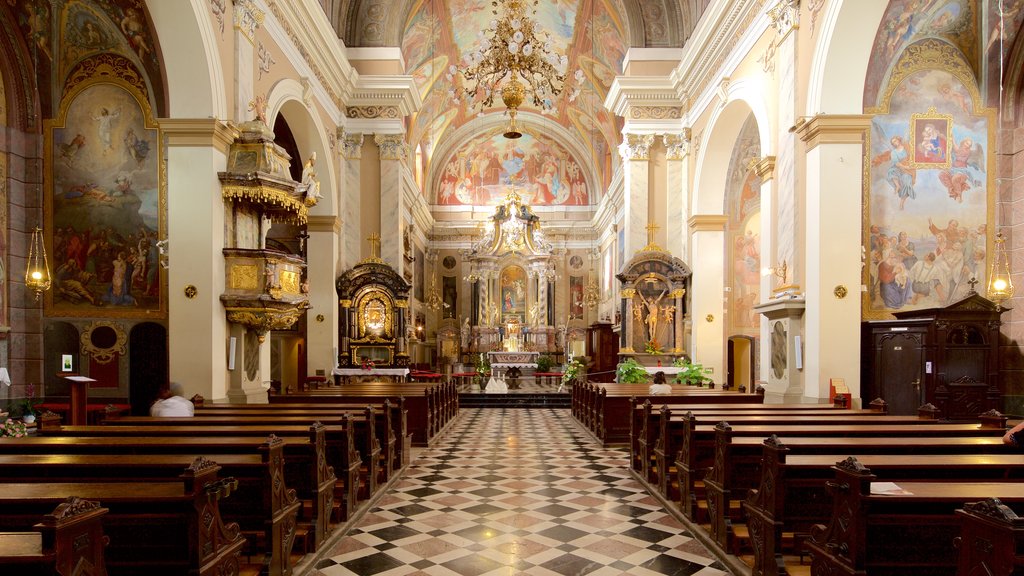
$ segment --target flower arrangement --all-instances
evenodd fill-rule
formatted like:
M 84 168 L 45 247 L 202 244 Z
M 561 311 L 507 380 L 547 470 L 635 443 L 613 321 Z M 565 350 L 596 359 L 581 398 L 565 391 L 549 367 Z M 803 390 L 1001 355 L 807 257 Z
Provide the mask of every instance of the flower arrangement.
M 0 425 L 0 437 L 7 437 L 16 438 L 25 437 L 27 434 L 27 427 L 23 422 L 13 419 L 8 419 Z
M 35 384 L 30 383 L 25 386 L 25 397 L 21 400 L 22 416 L 36 416 L 36 411 L 35 407 L 40 403 L 39 399 L 35 397 Z
M 681 384 L 701 386 L 712 381 L 712 379 L 706 376 L 706 369 L 700 364 L 691 362 L 688 358 L 683 357 L 677 359 L 673 362 L 673 366 L 684 368 L 675 375 L 675 382 Z
M 645 348 L 645 353 L 653 355 L 658 355 L 662 353 L 663 349 L 655 338 L 646 343 Z
M 479 353 L 478 360 L 476 366 L 476 371 L 479 377 L 488 377 L 491 371 L 490 362 L 485 353 Z
M 545 354 L 537 357 L 536 363 L 536 367 L 537 372 L 550 372 L 551 369 L 554 363 L 554 359 L 549 355 Z
M 649 379 L 649 375 L 645 367 L 640 364 L 633 358 L 629 358 L 617 366 L 616 373 L 616 381 L 620 383 L 644 383 Z
M 366 371 L 371 371 L 374 369 L 375 365 L 374 361 L 368 358 L 363 358 L 361 368 Z
M 561 381 L 564 384 L 568 384 L 578 379 L 582 374 L 584 367 L 584 361 L 579 358 L 571 358 L 565 366 Z

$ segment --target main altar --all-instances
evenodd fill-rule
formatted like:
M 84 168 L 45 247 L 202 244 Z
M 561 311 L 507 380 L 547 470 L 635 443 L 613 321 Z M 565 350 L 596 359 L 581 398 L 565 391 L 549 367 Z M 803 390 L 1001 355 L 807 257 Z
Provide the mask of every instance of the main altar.
M 539 218 L 513 189 L 495 209 L 481 239 L 463 254 L 469 269 L 466 279 L 470 282 L 472 305 L 470 317 L 464 319 L 461 327 L 461 351 L 466 354 L 488 353 L 492 367 L 522 369 L 528 365 L 532 368 L 540 354 L 561 352 L 554 324 L 554 301 L 555 263 L 552 246 L 544 237 Z

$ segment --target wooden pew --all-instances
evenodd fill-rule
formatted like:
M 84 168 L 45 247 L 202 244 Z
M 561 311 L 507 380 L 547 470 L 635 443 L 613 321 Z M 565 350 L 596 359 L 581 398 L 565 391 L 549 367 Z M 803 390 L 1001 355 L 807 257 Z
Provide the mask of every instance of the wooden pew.
M 912 420 L 907 423 L 879 424 L 865 423 L 850 423 L 846 420 L 834 420 L 831 425 L 796 425 L 792 424 L 760 426 L 731 426 L 725 422 L 721 422 L 713 427 L 714 440 L 713 465 L 704 478 L 704 484 L 711 535 L 723 548 L 731 549 L 734 535 L 732 518 L 739 518 L 739 505 L 746 497 L 747 490 L 757 487 L 760 477 L 760 455 L 743 458 L 733 453 L 731 441 L 736 433 L 763 438 L 767 430 L 772 430 L 777 434 L 836 437 L 878 437 L 903 435 L 919 437 L 931 436 L 946 437 L 987 436 L 1001 438 L 1006 427 L 987 427 L 977 424 L 933 424 L 926 420 Z M 699 425 L 694 429 L 699 439 L 702 429 L 707 432 L 707 427 Z
M 0 567 L 10 574 L 52 574 L 60 576 L 105 576 L 107 572 L 105 550 L 109 542 L 103 531 L 102 517 L 109 511 L 96 502 L 70 497 L 51 512 L 43 516 L 41 521 L 33 526 L 35 532 L 12 532 L 0 533 Z
M 0 492 L 0 530 L 26 530 L 40 516 L 73 495 L 89 500 L 101 502 L 110 512 L 104 517 L 104 530 L 111 540 L 105 556 L 112 573 L 178 576 L 185 574 L 208 576 L 237 573 L 240 554 L 245 541 L 237 524 L 223 522 L 220 510 L 221 501 L 231 495 L 238 483 L 233 478 L 218 478 L 219 466 L 208 460 L 196 460 L 181 476 L 178 482 L 7 483 Z
M 161 454 L 205 454 L 209 456 L 227 454 L 258 454 L 259 442 L 269 434 L 264 433 L 245 436 L 237 435 L 238 429 L 232 429 L 222 435 L 214 436 L 138 436 L 122 435 L 85 437 L 79 436 L 40 436 L 20 438 L 7 438 L 0 442 L 0 454 L 119 454 L 138 455 Z M 343 468 L 336 468 L 328 462 L 329 450 L 326 443 L 326 428 L 321 425 L 308 426 L 306 435 L 283 436 L 285 459 L 285 483 L 296 489 L 300 498 L 310 503 L 303 511 L 305 519 L 313 528 L 316 545 L 324 542 L 331 532 L 330 521 L 335 501 L 340 505 L 339 515 L 345 519 L 346 505 L 354 512 L 356 502 L 349 503 L 345 501 L 347 487 L 336 485 L 335 470 L 344 474 Z M 355 458 L 355 483 L 358 483 L 359 460 L 353 446 L 349 446 L 348 456 Z M 95 431 L 111 429 L 114 427 L 96 426 Z M 336 450 L 345 457 L 342 447 L 338 446 Z
M 239 482 L 232 498 L 222 503 L 221 512 L 225 517 L 239 524 L 254 551 L 265 555 L 266 574 L 288 576 L 292 571 L 292 551 L 296 536 L 297 518 L 301 504 L 294 489 L 288 487 L 284 474 L 283 440 L 272 436 L 257 447 L 259 454 L 243 455 L 222 454 L 214 456 L 223 473 Z M 20 482 L 83 482 L 170 481 L 176 479 L 184 468 L 197 460 L 204 461 L 209 456 L 169 455 L 26 455 L 0 455 L 0 483 Z
M 959 550 L 956 576 L 971 576 L 981 574 L 995 574 L 1019 576 L 1024 572 L 1024 519 L 1019 516 L 997 498 L 989 498 L 979 502 L 965 504 L 963 508 L 956 512 L 960 520 L 960 536 L 954 540 L 954 546 Z
M 784 574 L 783 540 L 793 540 L 793 550 L 798 551 L 813 524 L 827 522 L 833 505 L 825 485 L 836 476 L 832 467 L 845 456 L 834 454 L 789 454 L 793 451 L 774 436 L 764 440 L 760 485 L 749 492 L 744 507 L 754 556 L 752 568 L 754 574 L 773 576 Z M 860 454 L 854 457 L 884 480 L 895 481 L 940 479 L 953 480 L 1020 481 L 1024 476 L 1024 460 L 1019 453 L 981 455 L 971 454 Z
M 811 556 L 811 574 L 869 574 L 873 576 L 944 576 L 956 574 L 957 553 L 954 543 L 960 532 L 960 522 L 955 511 L 970 503 L 994 497 L 1017 511 L 1024 505 L 1024 485 L 1016 482 L 898 482 L 906 494 L 872 495 L 871 488 L 876 476 L 853 457 L 835 465 L 835 479 L 827 484 L 833 499 L 833 510 L 828 525 L 818 524 L 812 527 L 810 538 L 806 544 Z

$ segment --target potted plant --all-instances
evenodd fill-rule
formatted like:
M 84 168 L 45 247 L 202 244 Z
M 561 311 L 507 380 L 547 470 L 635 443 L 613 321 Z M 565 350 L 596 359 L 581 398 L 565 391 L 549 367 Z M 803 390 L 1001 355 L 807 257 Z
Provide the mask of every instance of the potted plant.
M 620 383 L 644 383 L 649 379 L 649 375 L 645 367 L 640 364 L 633 358 L 629 358 L 617 366 L 616 373 L 616 381 Z
M 21 410 L 22 420 L 26 423 L 30 423 L 35 421 L 36 413 L 35 407 L 41 402 L 35 396 L 35 384 L 27 384 L 25 390 L 25 396 L 21 402 L 22 412 Z
M 585 367 L 585 363 L 583 358 L 572 358 L 565 366 L 561 381 L 563 385 L 568 384 L 574 384 L 577 379 L 582 375 Z
M 554 364 L 554 359 L 549 355 L 544 354 L 538 357 L 536 361 L 536 372 L 541 373 L 545 373 L 550 372 L 552 367 Z
M 710 383 L 712 379 L 706 376 L 706 370 L 700 363 L 692 363 L 689 359 L 684 357 L 676 360 L 672 365 L 682 368 L 675 376 L 676 383 L 694 386 L 702 386 L 706 383 Z
M 484 353 L 480 353 L 477 361 L 476 368 L 477 376 L 476 376 L 480 389 L 484 389 L 486 386 L 488 377 L 490 376 L 491 369 L 489 360 Z

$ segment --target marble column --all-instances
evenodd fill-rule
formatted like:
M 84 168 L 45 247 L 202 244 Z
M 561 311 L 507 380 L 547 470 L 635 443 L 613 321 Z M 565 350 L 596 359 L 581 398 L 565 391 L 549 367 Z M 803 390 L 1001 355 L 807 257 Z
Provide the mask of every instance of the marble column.
M 347 299 L 339 301 L 340 317 L 339 321 L 343 329 L 339 344 L 340 344 L 339 353 L 339 365 L 344 366 L 350 363 L 350 344 L 351 334 L 353 334 L 352 301 Z
M 724 233 L 727 217 L 723 215 L 696 215 L 689 219 L 692 253 L 700 255 L 702 264 L 696 273 L 690 287 L 691 293 L 692 340 L 689 344 L 691 357 L 694 361 L 712 369 L 712 379 L 722 383 L 725 358 L 724 309 L 724 274 L 725 270 Z
M 361 168 L 362 150 L 364 138 L 363 134 L 342 132 L 339 139 L 341 149 L 344 178 L 341 192 L 340 215 L 342 222 L 346 223 L 341 232 L 340 270 L 344 271 L 352 268 L 361 260 L 362 228 L 359 224 L 361 220 Z
M 673 354 L 681 354 L 685 352 L 684 335 L 684 322 L 685 288 L 678 286 L 669 294 L 675 307 L 673 318 L 673 337 L 674 339 L 672 351 Z
M 244 121 L 253 118 L 253 113 L 248 110 L 249 104 L 254 99 L 255 47 L 256 40 L 255 35 L 258 28 L 262 25 L 265 15 L 263 11 L 257 7 L 253 0 L 234 0 L 233 13 L 234 43 L 234 69 L 233 73 L 235 99 L 234 104 L 234 118 L 238 121 Z
M 782 0 L 767 13 L 778 35 L 774 40 L 776 61 L 778 116 L 778 137 L 775 167 L 775 181 L 774 230 L 776 246 L 774 252 L 761 252 L 774 256 L 768 266 L 778 266 L 785 260 L 790 274 L 791 284 L 799 285 L 803 274 L 801 257 L 796 248 L 799 233 L 798 226 L 798 204 L 796 194 L 796 180 L 795 165 L 797 141 L 795 134 L 788 129 L 795 124 L 798 101 L 796 90 L 797 82 L 797 32 L 799 20 L 799 0 Z M 762 205 L 762 214 L 768 213 Z
M 307 324 L 307 368 L 310 375 L 314 375 L 317 368 L 329 373 L 337 361 L 338 338 L 337 295 L 335 287 L 336 278 L 340 272 L 336 268 L 338 260 L 338 237 L 340 230 L 340 222 L 335 216 L 310 216 L 307 225 L 306 256 L 307 260 L 306 279 L 309 288 L 308 295 L 311 308 L 306 312 Z
M 404 273 L 405 261 L 403 255 L 403 223 L 404 201 L 402 172 L 408 169 L 406 162 L 408 154 L 408 147 L 403 134 L 377 134 L 374 139 L 379 149 L 380 167 L 380 220 L 381 249 L 380 256 L 384 262 L 392 266 L 401 277 Z
M 161 131 L 166 140 L 167 196 L 176 200 L 167 204 L 167 237 L 169 241 L 168 298 L 169 378 L 181 382 L 189 395 L 198 393 L 210 400 L 226 399 L 228 395 L 227 353 L 229 344 L 228 324 L 220 296 L 225 290 L 224 230 L 225 210 L 218 173 L 226 169 L 228 148 L 235 135 L 233 129 L 216 119 L 160 119 Z M 235 370 L 242 369 L 239 356 Z
M 763 256 L 775 254 L 776 236 L 773 232 L 776 222 L 774 190 L 775 190 L 775 156 L 761 158 L 753 167 L 761 180 L 760 198 L 761 220 L 760 252 L 762 256 L 761 269 L 772 268 L 775 264 Z M 759 321 L 759 349 L 758 349 L 760 372 L 756 377 L 768 383 L 768 371 L 772 361 L 771 340 L 771 324 L 765 316 L 761 314 Z M 771 300 L 776 278 L 773 274 L 761 274 L 759 282 L 759 301 L 755 304 L 762 304 Z
M 654 136 L 649 134 L 634 134 L 626 133 L 619 148 L 624 164 L 623 168 L 624 182 L 623 198 L 624 206 L 624 253 L 627 261 L 647 244 L 647 226 L 650 221 L 649 208 L 649 164 L 650 148 L 654 141 Z
M 619 352 L 623 354 L 631 354 L 636 352 L 632 345 L 634 338 L 634 332 L 635 322 L 633 316 L 633 311 L 634 303 L 633 299 L 636 294 L 636 290 L 631 284 L 627 284 L 620 292 L 622 303 L 622 316 L 620 328 L 621 339 Z
M 805 397 L 827 402 L 829 395 L 829 379 L 844 378 L 856 402 L 860 395 L 860 346 L 862 243 L 861 221 L 863 180 L 863 143 L 870 128 L 870 116 L 819 115 L 803 125 L 797 134 L 806 142 L 805 257 L 807 265 L 804 328 L 807 343 L 804 356 Z
M 665 235 L 665 247 L 672 255 L 682 258 L 687 254 L 687 245 L 686 222 L 689 216 L 688 195 L 688 169 L 690 136 L 688 130 L 682 133 L 662 135 L 666 151 L 666 205 L 667 211 Z

